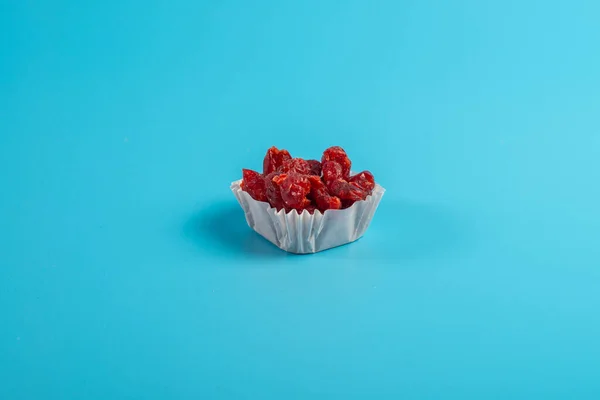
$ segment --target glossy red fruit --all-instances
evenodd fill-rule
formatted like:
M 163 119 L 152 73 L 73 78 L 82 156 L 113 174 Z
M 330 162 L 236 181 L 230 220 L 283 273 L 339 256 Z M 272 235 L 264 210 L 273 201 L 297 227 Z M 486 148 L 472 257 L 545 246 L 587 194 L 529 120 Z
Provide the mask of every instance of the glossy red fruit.
M 351 167 L 351 162 L 344 149 L 338 146 L 334 146 L 325 150 L 322 157 L 321 161 L 323 164 L 327 161 L 334 161 L 339 163 L 342 168 L 343 179 L 349 178 Z
M 323 211 L 330 209 L 337 209 L 350 207 L 354 202 L 365 199 L 373 190 L 375 186 L 375 181 L 373 176 L 368 170 L 350 177 L 351 162 L 346 153 L 341 147 L 335 146 L 327 149 L 323 154 L 321 161 L 292 158 L 288 151 L 272 147 L 268 150 L 263 162 L 264 175 L 252 170 L 243 170 L 242 189 L 249 193 L 251 197 L 259 201 L 268 201 L 270 205 L 278 210 L 284 209 L 288 212 L 295 209 L 301 212 L 306 209 L 311 213 L 316 209 Z
M 356 185 L 348 182 L 342 179 L 338 179 L 328 184 L 329 193 L 338 197 L 343 200 L 349 200 L 354 201 L 363 200 L 366 196 L 366 192 Z
M 264 158 L 263 163 L 263 174 L 266 175 L 276 171 L 283 165 L 284 161 L 288 160 L 292 158 L 289 152 L 283 149 L 281 151 L 274 146 L 269 148 Z
M 322 177 L 324 182 L 327 183 L 332 182 L 338 179 L 343 179 L 343 173 L 342 166 L 338 163 L 334 161 L 327 161 L 322 164 Z
M 321 176 L 322 169 L 322 165 L 320 161 L 316 160 L 307 160 L 308 165 L 309 163 L 310 171 L 310 175 L 319 176 Z
M 262 175 L 255 171 L 247 169 L 243 169 L 243 179 L 241 184 L 241 188 L 245 191 L 254 199 L 258 201 L 267 201 L 266 188 L 264 177 Z
M 351 177 L 349 181 L 350 183 L 354 183 L 368 194 L 371 194 L 375 186 L 375 182 L 374 177 L 369 171 L 364 171 Z
M 309 176 L 308 178 L 311 184 L 311 196 L 315 203 L 318 209 L 323 212 L 329 209 L 339 209 L 343 206 L 341 200 L 337 197 L 330 195 L 325 185 L 318 176 Z
M 311 168 L 309 163 L 305 160 L 301 158 L 293 158 L 284 161 L 282 165 L 278 170 L 283 173 L 296 173 L 306 175 L 310 173 Z
M 349 182 L 350 186 L 351 186 L 361 193 L 361 200 L 365 200 L 369 194 L 367 191 L 366 191 L 356 183 L 354 182 Z
M 276 208 L 278 211 L 284 208 L 284 203 L 281 194 L 281 184 L 287 175 L 283 174 L 280 174 L 276 172 L 272 172 L 265 177 L 266 190 L 266 194 L 268 202 L 270 203 L 271 207 Z
M 295 173 L 290 173 L 285 177 L 281 183 L 281 195 L 286 209 L 295 209 L 300 212 L 311 203 L 307 196 L 310 192 L 311 188 L 310 182 L 306 176 Z

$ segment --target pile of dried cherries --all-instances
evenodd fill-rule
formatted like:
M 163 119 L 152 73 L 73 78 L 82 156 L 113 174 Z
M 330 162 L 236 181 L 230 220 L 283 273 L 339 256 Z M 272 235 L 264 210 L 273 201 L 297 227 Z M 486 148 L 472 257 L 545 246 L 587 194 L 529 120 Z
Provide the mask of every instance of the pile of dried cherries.
M 372 192 L 375 186 L 374 176 L 367 170 L 351 176 L 351 162 L 343 148 L 335 146 L 325 150 L 320 161 L 316 160 L 305 160 L 301 158 L 292 158 L 289 152 L 272 147 L 268 150 L 263 162 L 263 173 L 243 168 L 243 179 L 240 187 L 257 201 L 267 202 L 279 211 L 284 208 L 286 213 L 295 209 L 299 213 L 306 209 L 311 214 L 316 210 L 323 212 L 330 209 L 343 209 L 352 206 L 356 201 L 365 200 Z

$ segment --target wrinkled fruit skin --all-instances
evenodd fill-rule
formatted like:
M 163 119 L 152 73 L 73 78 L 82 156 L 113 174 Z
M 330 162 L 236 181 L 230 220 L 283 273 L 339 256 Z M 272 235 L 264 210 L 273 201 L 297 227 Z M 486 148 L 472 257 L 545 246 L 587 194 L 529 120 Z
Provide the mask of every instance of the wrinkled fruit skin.
M 355 175 L 350 178 L 349 182 L 355 184 L 363 190 L 369 194 L 371 194 L 375 186 L 375 182 L 374 177 L 369 171 L 364 171 Z
M 307 176 L 302 175 L 295 173 L 289 173 L 283 180 L 281 184 L 281 195 L 286 209 L 295 209 L 301 212 L 305 208 L 311 203 L 307 196 L 310 192 L 311 186 Z M 280 175 L 281 177 L 285 175 Z
M 345 151 L 341 147 L 337 146 L 333 146 L 325 150 L 323 154 L 321 162 L 324 164 L 327 161 L 334 161 L 340 164 L 342 168 L 343 178 L 348 179 L 350 175 L 351 166 L 351 162 Z
M 274 146 L 269 148 L 265 157 L 263 161 L 263 175 L 267 175 L 278 170 L 282 166 L 284 162 L 292 158 L 290 154 L 287 150 L 279 150 Z
M 322 212 L 328 209 L 338 209 L 342 208 L 342 202 L 338 197 L 332 196 L 328 193 L 326 185 L 322 182 L 319 176 L 309 176 L 308 178 L 311 184 L 311 197 L 315 202 L 318 209 Z
M 328 188 L 330 193 L 338 197 L 343 200 L 357 201 L 365 199 L 367 195 L 362 189 L 355 184 L 350 183 L 342 179 L 338 179 L 328 184 Z
M 284 209 L 286 213 L 295 210 L 300 214 L 305 210 L 312 214 L 317 210 L 324 212 L 328 210 L 344 209 L 350 207 L 357 201 L 365 200 L 372 192 L 375 186 L 374 176 L 367 170 L 350 177 L 351 162 L 346 153 L 341 147 L 335 146 L 326 149 L 320 161 L 316 160 L 306 160 L 299 158 L 292 158 L 287 150 L 280 150 L 275 147 L 268 149 L 263 161 L 263 174 L 247 169 L 242 169 L 243 175 L 241 189 L 245 191 L 255 200 L 266 202 L 278 211 Z
M 267 199 L 270 205 L 278 210 L 278 211 L 284 208 L 284 203 L 281 194 L 281 184 L 283 180 L 279 177 L 282 176 L 276 172 L 273 172 L 265 177 L 266 189 L 266 193 Z
M 327 161 L 322 164 L 323 165 L 322 169 L 323 181 L 327 184 L 334 181 L 338 179 L 343 179 L 343 173 L 342 166 L 338 163 L 334 161 Z
M 242 169 L 243 174 L 242 189 L 249 193 L 252 198 L 258 201 L 267 201 L 266 188 L 264 177 L 262 175 L 255 171 L 247 169 Z
M 282 165 L 279 169 L 280 172 L 285 173 L 296 173 L 304 175 L 310 174 L 311 170 L 310 164 L 306 160 L 299 158 L 293 158 L 284 161 Z

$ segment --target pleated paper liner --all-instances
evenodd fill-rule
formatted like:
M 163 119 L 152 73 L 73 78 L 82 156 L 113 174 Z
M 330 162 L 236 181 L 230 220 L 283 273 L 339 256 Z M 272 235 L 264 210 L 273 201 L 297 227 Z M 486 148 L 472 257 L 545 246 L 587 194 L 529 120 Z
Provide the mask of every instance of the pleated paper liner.
M 248 225 L 262 236 L 284 251 L 299 254 L 313 253 L 350 243 L 359 239 L 364 235 L 386 190 L 377 183 L 372 193 L 366 200 L 355 202 L 350 208 L 339 210 L 327 210 L 322 214 L 318 209 L 311 215 L 306 209 L 300 214 L 294 210 L 286 214 L 285 210 L 278 211 L 267 203 L 255 200 L 246 192 L 241 189 L 240 185 L 242 181 L 238 180 L 231 184 L 231 189 L 244 211 Z

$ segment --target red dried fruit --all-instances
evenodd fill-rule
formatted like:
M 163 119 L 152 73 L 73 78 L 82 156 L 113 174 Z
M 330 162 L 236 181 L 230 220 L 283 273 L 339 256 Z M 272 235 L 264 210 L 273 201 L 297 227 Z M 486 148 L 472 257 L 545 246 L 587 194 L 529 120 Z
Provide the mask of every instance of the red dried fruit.
M 322 169 L 323 181 L 326 183 L 332 182 L 338 179 L 343 179 L 343 173 L 342 166 L 338 163 L 334 161 L 327 161 L 322 164 Z
M 374 176 L 367 170 L 350 177 L 351 162 L 346 153 L 341 147 L 335 146 L 327 149 L 323 154 L 321 161 L 292 158 L 287 150 L 280 150 L 275 147 L 269 149 L 263 161 L 263 176 L 255 171 L 244 169 L 241 188 L 250 194 L 253 199 L 260 201 L 268 201 L 270 205 L 279 211 L 284 209 L 288 212 L 294 209 L 299 211 L 308 210 L 311 214 L 316 209 L 322 210 L 348 208 L 357 201 L 366 199 L 372 192 L 375 186 Z
M 295 209 L 301 212 L 306 207 L 310 205 L 310 200 L 306 197 L 310 193 L 311 187 L 310 183 L 307 177 L 296 173 L 289 173 L 283 180 L 281 184 L 281 196 L 286 207 L 290 209 Z M 278 176 L 281 177 L 285 175 L 285 174 Z
M 342 168 L 343 178 L 346 179 L 349 177 L 351 168 L 351 162 L 346 153 L 345 150 L 338 146 L 334 146 L 325 150 L 321 160 L 323 164 L 327 161 L 334 161 L 340 164 Z
M 375 182 L 374 177 L 369 171 L 364 171 L 355 175 L 350 178 L 349 182 L 354 183 L 357 185 L 368 194 L 371 194 L 375 186 Z
M 309 176 L 308 178 L 311 184 L 311 196 L 316 204 L 319 210 L 322 212 L 329 209 L 340 209 L 342 206 L 342 202 L 338 197 L 332 196 L 328 193 L 327 188 L 318 176 Z
M 255 171 L 247 169 L 243 169 L 243 179 L 241 184 L 241 188 L 245 191 L 254 199 L 258 201 L 267 201 L 266 188 L 264 177 L 262 175 Z
M 320 176 L 322 171 L 322 163 L 317 160 L 306 160 L 309 165 L 310 169 L 310 173 L 311 175 Z
M 343 200 L 347 200 L 356 201 L 366 198 L 366 194 L 361 188 L 342 179 L 338 179 L 328 184 L 329 193 L 338 197 Z
M 264 158 L 263 163 L 263 174 L 266 175 L 276 171 L 283 165 L 284 161 L 288 160 L 292 158 L 289 152 L 283 149 L 281 151 L 274 146 L 269 148 Z
M 311 169 L 309 163 L 305 160 L 301 158 L 292 158 L 284 161 L 282 166 L 277 170 L 284 173 L 296 173 L 305 175 L 309 174 Z
M 352 186 L 356 191 L 361 193 L 361 200 L 365 200 L 369 193 L 366 191 L 356 183 L 354 182 L 349 182 L 350 186 Z
M 320 211 L 324 212 L 331 209 L 333 210 L 340 209 L 342 208 L 342 204 L 341 199 L 335 196 L 326 196 L 328 197 L 323 197 L 321 198 L 317 201 Z
M 327 190 L 326 187 L 319 176 L 311 175 L 307 177 L 311 185 L 311 194 L 314 193 L 314 190 Z
M 285 179 L 286 175 L 282 175 L 276 172 L 272 172 L 265 177 L 266 190 L 266 194 L 268 201 L 272 207 L 277 209 L 278 211 L 284 208 L 284 203 L 281 194 L 281 182 Z

